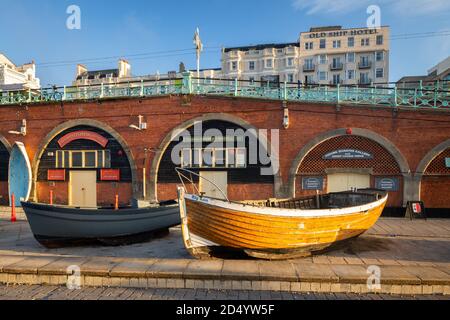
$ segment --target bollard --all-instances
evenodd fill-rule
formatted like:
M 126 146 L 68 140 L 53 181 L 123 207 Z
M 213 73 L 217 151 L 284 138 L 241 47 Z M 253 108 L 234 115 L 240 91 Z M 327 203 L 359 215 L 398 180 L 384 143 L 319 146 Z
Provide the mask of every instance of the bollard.
M 15 200 L 15 196 L 13 193 L 11 196 L 11 221 L 12 223 L 16 222 L 17 218 L 16 220 L 16 213 Z
M 118 210 L 119 208 L 119 196 L 120 195 L 116 194 L 115 199 L 115 210 Z
M 53 205 L 53 190 L 50 190 L 49 200 L 49 204 L 52 205 Z

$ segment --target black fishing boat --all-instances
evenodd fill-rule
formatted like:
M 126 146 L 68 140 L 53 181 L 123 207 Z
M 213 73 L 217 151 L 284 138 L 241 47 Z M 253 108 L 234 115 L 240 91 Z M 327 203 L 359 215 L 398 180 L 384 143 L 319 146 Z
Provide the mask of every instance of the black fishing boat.
M 175 200 L 152 206 L 141 208 L 126 207 L 117 209 L 111 208 L 79 208 L 57 205 L 51 205 L 28 202 L 21 202 L 33 233 L 37 241 L 46 247 L 50 248 L 97 243 L 109 245 L 124 245 L 146 241 L 156 236 L 160 236 L 168 233 L 169 228 L 180 224 L 180 217 L 178 205 Z

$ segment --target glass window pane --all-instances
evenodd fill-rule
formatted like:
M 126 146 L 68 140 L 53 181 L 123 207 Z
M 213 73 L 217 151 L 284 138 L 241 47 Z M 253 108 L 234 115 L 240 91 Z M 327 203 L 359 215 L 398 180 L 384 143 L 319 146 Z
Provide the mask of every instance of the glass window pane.
M 231 168 L 235 167 L 236 161 L 236 154 L 235 149 L 228 149 L 227 152 L 227 157 L 228 167 L 232 167 Z
M 200 149 L 193 149 L 192 152 L 192 167 L 199 167 L 201 166 L 201 162 L 200 153 L 201 155 Z
M 72 167 L 77 167 L 81 168 L 83 166 L 82 161 L 83 153 L 81 152 L 72 152 Z
M 225 167 L 226 165 L 226 156 L 225 149 L 216 149 L 215 152 L 215 166 L 218 167 Z
M 111 155 L 110 150 L 105 150 L 105 168 L 111 168 Z
M 96 167 L 96 152 L 94 151 L 90 152 L 85 152 L 85 167 L 93 168 Z
M 187 168 L 191 167 L 191 154 L 192 150 L 190 149 L 183 149 L 182 152 L 182 166 L 183 168 Z
M 236 167 L 241 168 L 246 167 L 246 149 L 237 149 L 236 160 Z
M 98 151 L 97 154 L 97 160 L 98 164 L 96 165 L 100 168 L 103 168 L 104 167 L 103 164 L 103 151 Z
M 69 168 L 70 166 L 70 153 L 67 151 L 65 151 L 63 152 L 64 156 L 64 162 L 62 168 Z
M 213 167 L 213 150 L 211 149 L 207 149 L 203 150 L 203 167 Z

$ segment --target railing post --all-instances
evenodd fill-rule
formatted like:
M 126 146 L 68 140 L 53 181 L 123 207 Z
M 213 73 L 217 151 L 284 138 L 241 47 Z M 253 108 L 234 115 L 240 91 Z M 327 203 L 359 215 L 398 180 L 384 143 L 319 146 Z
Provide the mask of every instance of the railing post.
M 239 79 L 235 78 L 234 83 L 234 96 L 238 96 L 238 80 Z
M 28 91 L 28 102 L 31 102 L 31 88 L 29 88 Z
M 192 85 L 192 77 L 190 72 L 186 72 L 184 73 L 183 73 L 182 92 L 184 94 L 192 94 L 193 90 Z
M 437 85 L 435 86 L 434 95 L 434 103 L 433 107 L 436 108 L 437 108 L 437 104 L 438 90 L 439 81 L 436 82 Z
M 419 87 L 420 93 L 419 93 L 421 97 L 423 94 L 423 90 L 422 92 L 423 88 L 423 82 L 421 79 L 419 82 Z
M 340 91 L 340 83 L 337 83 L 337 103 L 339 104 L 341 100 Z
M 283 95 L 282 99 L 285 100 L 287 100 L 287 83 L 288 82 L 284 81 L 283 88 Z
M 143 97 L 144 95 L 144 82 L 142 78 L 141 81 L 140 96 Z
M 394 88 L 394 99 L 393 106 L 396 107 L 398 106 L 397 97 L 398 99 L 398 92 L 397 85 L 395 85 Z
M 67 96 L 66 93 L 67 95 L 66 85 L 64 85 L 63 90 L 63 94 L 62 99 L 64 102 L 67 98 Z
M 104 84 L 102 81 L 101 86 L 100 98 L 103 98 L 104 96 Z

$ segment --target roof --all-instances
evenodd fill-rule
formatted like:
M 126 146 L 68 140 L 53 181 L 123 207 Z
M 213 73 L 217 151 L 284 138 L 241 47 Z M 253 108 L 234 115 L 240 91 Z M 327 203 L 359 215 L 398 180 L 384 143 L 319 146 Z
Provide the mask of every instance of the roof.
M 300 45 L 297 41 L 292 43 L 282 43 L 274 44 L 276 43 L 268 44 L 262 44 L 250 46 L 234 47 L 225 48 L 223 52 L 238 51 L 261 50 L 263 50 L 269 48 L 274 48 L 278 49 L 287 47 L 291 46 L 300 47 Z
M 106 75 L 111 74 L 113 74 L 113 77 L 118 77 L 119 75 L 119 69 L 107 69 L 105 70 L 99 70 L 91 71 L 87 71 L 81 74 L 77 77 L 77 80 L 87 77 L 90 79 L 96 78 L 97 76 L 101 78 L 102 77 L 106 77 Z
M 325 26 L 321 27 L 312 27 L 309 32 L 320 32 L 327 31 L 338 30 L 342 30 L 342 26 Z

